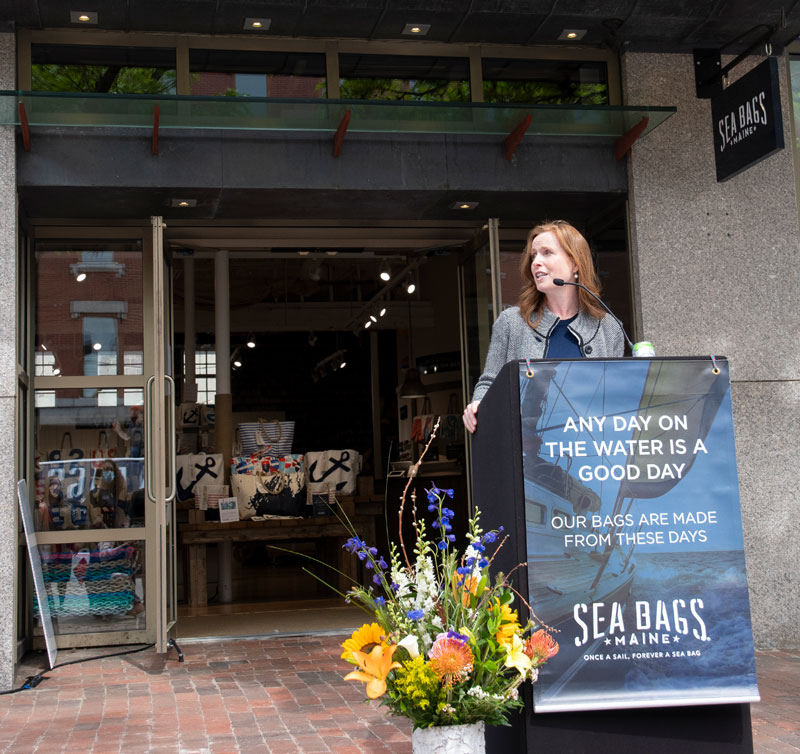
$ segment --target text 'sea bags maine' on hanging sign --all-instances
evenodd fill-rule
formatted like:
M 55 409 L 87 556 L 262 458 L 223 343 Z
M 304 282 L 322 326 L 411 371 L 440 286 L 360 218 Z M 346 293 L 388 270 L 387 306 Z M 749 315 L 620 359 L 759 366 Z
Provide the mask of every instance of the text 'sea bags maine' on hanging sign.
M 713 98 L 711 102 L 714 128 L 714 144 L 717 180 L 722 183 L 784 147 L 784 141 L 777 62 L 774 57 L 766 60 Z

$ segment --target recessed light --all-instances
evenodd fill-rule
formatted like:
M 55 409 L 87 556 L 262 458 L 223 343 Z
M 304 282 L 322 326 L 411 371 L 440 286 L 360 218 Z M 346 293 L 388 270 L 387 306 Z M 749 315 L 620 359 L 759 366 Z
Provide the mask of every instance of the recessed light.
M 330 256 L 334 256 L 338 254 L 338 251 L 336 250 L 327 250 L 326 253 L 326 255 Z
M 196 207 L 197 203 L 197 199 L 181 199 L 173 198 L 170 202 L 170 207 L 185 208 Z
M 243 29 L 248 30 L 265 31 L 269 29 L 271 24 L 271 19 L 267 18 L 246 18 L 244 22 Z
M 423 24 L 407 23 L 403 29 L 402 34 L 407 35 L 422 36 L 426 36 L 430 29 L 431 24 Z
M 451 209 L 460 210 L 474 210 L 479 206 L 479 202 L 475 201 L 458 201 L 451 204 L 450 207 Z
M 297 253 L 300 256 L 306 256 L 310 254 L 310 251 L 306 250 L 298 250 Z
M 80 24 L 98 24 L 98 16 L 97 12 L 85 11 L 70 11 L 70 19 L 71 23 Z
M 561 33 L 557 38 L 558 40 L 565 41 L 576 41 L 582 39 L 586 35 L 587 31 L 586 29 L 564 29 Z

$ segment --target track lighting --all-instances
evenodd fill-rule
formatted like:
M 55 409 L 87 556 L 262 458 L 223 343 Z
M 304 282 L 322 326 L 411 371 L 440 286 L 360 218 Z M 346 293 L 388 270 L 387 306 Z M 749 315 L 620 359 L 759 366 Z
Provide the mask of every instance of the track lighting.
M 407 281 L 406 290 L 408 294 L 412 294 L 416 291 L 416 286 L 413 277 L 409 274 Z
M 382 281 L 387 282 L 391 281 L 391 271 L 389 265 L 385 263 L 381 265 L 379 276 Z

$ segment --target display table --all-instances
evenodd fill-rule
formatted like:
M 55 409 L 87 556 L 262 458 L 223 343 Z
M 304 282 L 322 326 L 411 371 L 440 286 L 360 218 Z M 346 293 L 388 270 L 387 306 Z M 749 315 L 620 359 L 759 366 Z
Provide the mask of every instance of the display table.
M 329 540 L 336 550 L 335 562 L 329 563 L 345 575 L 334 574 L 340 591 L 347 591 L 351 585 L 349 578 L 358 579 L 359 560 L 342 548 L 351 533 L 339 520 L 332 517 L 271 519 L 264 521 L 241 521 L 228 523 L 210 522 L 178 524 L 179 543 L 188 547 L 188 607 L 202 607 L 207 605 L 206 546 L 210 544 L 263 541 L 274 542 L 295 542 L 301 540 Z M 360 537 L 369 542 L 375 542 L 375 517 L 370 515 L 356 515 L 350 517 L 350 521 Z

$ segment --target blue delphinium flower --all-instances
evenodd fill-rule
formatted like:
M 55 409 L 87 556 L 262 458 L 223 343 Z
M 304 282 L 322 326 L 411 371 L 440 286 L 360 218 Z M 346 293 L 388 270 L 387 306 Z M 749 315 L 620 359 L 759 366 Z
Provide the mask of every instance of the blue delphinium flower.
M 424 611 L 420 609 L 414 609 L 416 610 L 411 610 L 406 613 L 406 616 L 410 619 L 414 621 L 418 621 L 424 617 Z
M 381 596 L 379 596 L 375 598 L 375 602 L 378 606 L 382 607 L 385 606 L 386 602 L 385 598 Z

